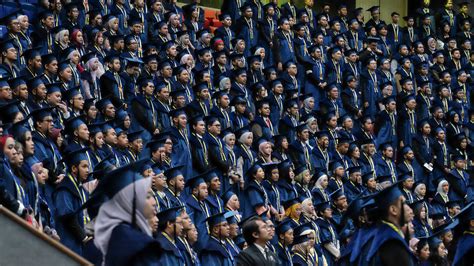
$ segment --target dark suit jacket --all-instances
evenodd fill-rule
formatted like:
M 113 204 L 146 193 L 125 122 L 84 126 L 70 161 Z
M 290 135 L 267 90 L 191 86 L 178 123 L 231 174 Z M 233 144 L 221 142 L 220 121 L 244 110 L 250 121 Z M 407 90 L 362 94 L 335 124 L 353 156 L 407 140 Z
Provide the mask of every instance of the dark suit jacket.
M 257 265 L 274 266 L 278 265 L 278 258 L 276 254 L 271 251 L 269 251 L 270 258 L 269 259 L 265 259 L 263 255 L 259 249 L 254 245 L 256 244 L 252 244 L 246 249 L 240 252 L 238 256 L 237 257 L 237 266 L 255 266 Z

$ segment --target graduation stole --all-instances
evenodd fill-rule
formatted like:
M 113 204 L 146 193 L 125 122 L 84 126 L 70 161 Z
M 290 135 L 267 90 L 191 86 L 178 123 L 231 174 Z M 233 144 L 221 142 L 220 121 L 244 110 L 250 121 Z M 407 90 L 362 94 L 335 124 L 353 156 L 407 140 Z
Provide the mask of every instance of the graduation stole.
M 249 28 L 249 37 L 252 41 L 254 37 L 253 27 L 253 23 L 252 18 L 249 19 L 244 17 L 244 19 L 246 22 Z
M 67 174 L 68 178 L 70 179 L 79 195 L 81 200 L 81 205 L 83 205 L 86 201 L 87 199 L 83 189 L 81 189 L 79 184 L 77 184 L 75 179 L 71 174 Z M 83 225 L 86 225 L 90 220 L 89 216 L 87 215 L 87 211 L 85 208 L 83 211 Z
M 404 239 L 404 237 L 403 232 L 392 223 L 388 222 L 389 221 L 382 220 L 382 223 L 387 225 L 388 226 L 396 232 Z

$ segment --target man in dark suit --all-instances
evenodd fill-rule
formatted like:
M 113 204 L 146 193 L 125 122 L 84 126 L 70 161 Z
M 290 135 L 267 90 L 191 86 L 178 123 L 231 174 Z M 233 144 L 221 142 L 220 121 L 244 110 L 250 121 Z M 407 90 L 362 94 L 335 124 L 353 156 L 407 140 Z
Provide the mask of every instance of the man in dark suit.
M 245 266 L 264 265 L 269 266 L 278 265 L 278 259 L 276 254 L 269 250 L 267 246 L 267 242 L 271 240 L 272 237 L 268 230 L 267 225 L 260 217 L 256 216 L 249 219 L 243 226 L 243 235 L 248 245 L 248 248 L 240 252 L 240 253 L 237 257 L 236 266 Z

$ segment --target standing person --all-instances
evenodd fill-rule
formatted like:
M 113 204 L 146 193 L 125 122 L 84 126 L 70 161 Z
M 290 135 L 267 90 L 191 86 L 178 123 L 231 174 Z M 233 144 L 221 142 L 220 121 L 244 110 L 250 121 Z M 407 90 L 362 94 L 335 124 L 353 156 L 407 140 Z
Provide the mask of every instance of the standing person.
M 57 187 L 53 194 L 53 198 L 56 208 L 56 212 L 57 230 L 63 244 L 78 254 L 82 256 L 83 245 L 92 239 L 86 235 L 85 226 L 89 221 L 87 212 L 76 211 L 88 200 L 88 192 L 83 188 L 82 184 L 88 177 L 90 168 L 88 158 L 86 154 L 86 149 L 71 150 L 63 159 L 68 167 L 66 177 Z
M 266 246 L 267 242 L 271 240 L 271 236 L 270 231 L 265 222 L 260 217 L 256 216 L 250 218 L 243 226 L 243 235 L 247 244 L 248 244 L 248 248 L 244 250 L 237 256 L 236 263 L 237 266 L 267 265 L 269 266 L 278 265 L 278 260 L 277 255 L 270 251 Z

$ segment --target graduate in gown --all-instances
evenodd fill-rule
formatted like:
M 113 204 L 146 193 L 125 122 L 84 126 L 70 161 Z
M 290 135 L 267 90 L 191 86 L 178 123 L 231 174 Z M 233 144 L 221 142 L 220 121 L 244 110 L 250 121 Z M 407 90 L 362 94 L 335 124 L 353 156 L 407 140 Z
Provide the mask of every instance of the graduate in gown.
M 156 203 L 153 198 L 151 187 L 151 178 L 144 178 L 139 172 L 142 167 L 147 161 L 141 160 L 110 172 L 102 179 L 96 190 L 109 198 L 100 208 L 94 225 L 95 237 L 93 241 L 96 247 L 102 252 L 104 265 L 154 265 L 159 263 L 159 257 L 163 252 L 159 244 L 152 236 L 151 228 L 147 220 L 156 215 Z M 91 201 L 96 199 L 92 197 Z
M 230 266 L 235 265 L 234 258 L 231 253 L 226 244 L 226 240 L 225 239 L 229 237 L 229 225 L 223 213 L 219 213 L 214 215 L 207 218 L 207 222 L 209 226 L 210 235 L 206 246 L 202 250 L 200 254 L 200 259 L 205 265 L 214 266 Z
M 178 206 L 163 210 L 157 215 L 159 220 L 158 228 L 159 232 L 156 239 L 162 247 L 163 251 L 159 259 L 159 264 L 164 265 L 184 265 L 185 261 L 184 256 L 181 252 L 177 246 L 177 238 L 182 232 L 183 228 L 182 221 L 180 215 L 181 211 L 183 211 L 183 206 Z
M 242 198 L 243 216 L 245 219 L 255 213 L 259 215 L 263 213 L 268 212 L 270 207 L 269 203 L 269 199 L 265 189 L 262 184 L 262 182 L 265 176 L 263 169 L 259 164 L 255 163 L 247 172 L 246 174 L 248 177 L 248 182 L 246 182 L 246 187 L 244 191 L 244 195 L 246 195 Z
M 92 239 L 86 235 L 84 227 L 89 221 L 88 212 L 78 211 L 81 206 L 85 203 L 88 198 L 88 192 L 82 187 L 82 183 L 87 179 L 89 172 L 89 162 L 86 153 L 86 149 L 73 150 L 66 154 L 64 160 L 68 168 L 65 178 L 56 188 L 53 194 L 53 198 L 56 209 L 57 230 L 63 244 L 78 254 L 82 254 L 83 244 Z
M 190 195 L 187 199 L 186 204 L 186 211 L 195 225 L 198 232 L 198 240 L 193 248 L 198 252 L 205 246 L 209 237 L 209 233 L 208 224 L 206 223 L 206 219 L 211 216 L 210 208 L 206 200 L 208 195 L 207 190 L 207 184 L 204 179 L 207 173 L 199 175 L 189 180 L 186 184 L 190 191 Z
M 378 207 L 381 212 L 377 216 L 378 220 L 378 224 L 375 235 L 368 253 L 366 257 L 366 261 L 372 264 L 378 265 L 382 265 L 393 261 L 394 256 L 396 257 L 398 262 L 403 265 L 414 265 L 414 258 L 405 240 L 401 227 L 406 223 L 404 213 L 403 196 L 398 184 L 395 184 L 379 192 L 374 198 L 376 206 Z M 397 209 L 397 211 L 389 211 L 389 209 Z

